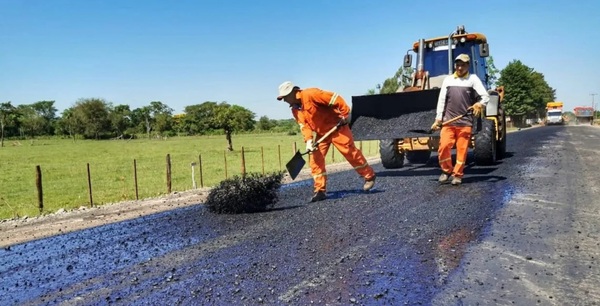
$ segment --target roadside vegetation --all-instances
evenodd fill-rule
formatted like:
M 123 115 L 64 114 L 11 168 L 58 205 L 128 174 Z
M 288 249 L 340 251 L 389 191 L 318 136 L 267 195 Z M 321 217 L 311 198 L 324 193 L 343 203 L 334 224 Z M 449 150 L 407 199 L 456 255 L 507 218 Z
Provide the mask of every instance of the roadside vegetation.
M 61 208 L 72 209 L 90 205 L 87 167 L 89 163 L 93 202 L 97 205 L 136 199 L 134 160 L 136 165 L 138 194 L 139 199 L 157 197 L 168 193 L 167 176 L 167 153 L 171 160 L 171 192 L 193 190 L 195 184 L 197 188 L 214 186 L 225 179 L 242 174 L 242 148 L 246 173 L 264 173 L 278 172 L 285 169 L 285 163 L 293 157 L 295 144 L 299 150 L 305 149 L 301 136 L 284 133 L 234 134 L 233 139 L 236 144 L 235 150 L 230 151 L 224 135 L 198 136 L 180 136 L 157 139 L 108 140 L 103 141 L 50 138 L 40 138 L 25 140 L 9 140 L 0 152 L 0 219 L 39 215 L 36 166 L 41 168 L 44 213 L 52 212 Z M 377 141 L 357 142 L 366 155 L 375 156 L 378 152 Z M 344 161 L 339 152 L 332 148 L 327 157 L 327 163 Z M 192 162 L 194 166 L 194 179 L 192 179 Z
M 91 184 L 94 204 L 152 197 L 167 193 L 169 182 L 171 191 L 190 190 L 195 182 L 197 187 L 213 186 L 222 180 L 242 172 L 242 147 L 247 172 L 267 172 L 284 170 L 286 161 L 294 154 L 294 142 L 301 150 L 303 145 L 298 126 L 293 119 L 274 120 L 264 116 L 257 118 L 254 113 L 240 105 L 211 101 L 186 106 L 183 113 L 178 114 L 169 106 L 160 101 L 151 101 L 145 107 L 133 108 L 127 104 L 110 102 L 100 98 L 81 98 L 59 115 L 53 101 L 40 101 L 29 104 L 15 105 L 9 101 L 0 104 L 0 218 L 39 214 L 37 173 L 36 166 L 40 167 L 45 212 L 65 208 L 73 208 L 90 204 L 89 193 Z M 506 94 L 503 104 L 507 114 L 517 126 L 528 118 L 537 118 L 544 113 L 545 102 L 555 101 L 555 90 L 548 85 L 543 75 L 515 59 L 500 71 L 494 66 L 493 57 L 488 57 L 487 62 L 489 70 L 489 82 L 493 87 L 504 86 Z M 369 89 L 366 94 L 391 93 L 409 82 L 412 70 L 401 68 L 374 89 Z M 377 155 L 377 141 L 361 142 L 365 155 Z M 171 164 L 171 182 L 167 181 L 167 154 Z M 335 161 L 335 153 L 332 148 L 329 159 Z M 133 183 L 137 172 L 137 184 Z

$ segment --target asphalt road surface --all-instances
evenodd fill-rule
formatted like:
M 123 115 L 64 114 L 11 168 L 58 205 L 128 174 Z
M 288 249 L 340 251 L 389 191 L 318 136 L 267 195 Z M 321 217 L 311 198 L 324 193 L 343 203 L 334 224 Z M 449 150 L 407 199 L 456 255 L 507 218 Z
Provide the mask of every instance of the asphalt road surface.
M 409 165 L 397 170 L 386 170 L 379 164 L 373 165 L 378 175 L 376 189 L 370 193 L 361 192 L 362 180 L 352 171 L 333 173 L 329 179 L 328 201 L 309 204 L 312 181 L 302 181 L 282 187 L 279 205 L 267 213 L 236 215 L 212 215 L 201 204 L 11 246 L 0 250 L 0 305 L 7 305 L 238 305 L 308 305 L 600 305 L 600 187 L 598 165 L 600 150 L 600 129 L 588 126 L 551 126 L 528 129 L 509 134 L 508 145 L 509 156 L 494 166 L 482 167 L 469 163 L 462 186 L 437 185 L 439 170 L 434 155 L 428 165 Z

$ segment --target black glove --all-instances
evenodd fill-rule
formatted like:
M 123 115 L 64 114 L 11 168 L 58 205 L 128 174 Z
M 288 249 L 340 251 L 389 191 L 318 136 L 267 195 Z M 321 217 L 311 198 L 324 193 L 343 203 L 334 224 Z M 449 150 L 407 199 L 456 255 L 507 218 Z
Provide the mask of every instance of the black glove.
M 338 125 L 341 126 L 349 124 L 349 120 L 348 116 L 344 117 L 341 117 L 340 121 L 339 121 Z

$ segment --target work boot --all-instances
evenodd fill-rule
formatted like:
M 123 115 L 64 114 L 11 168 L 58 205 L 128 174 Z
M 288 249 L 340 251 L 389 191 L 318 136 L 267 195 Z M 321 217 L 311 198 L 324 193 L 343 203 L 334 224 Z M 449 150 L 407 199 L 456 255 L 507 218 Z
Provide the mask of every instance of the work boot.
M 451 184 L 457 186 L 455 185 L 460 185 L 462 183 L 462 179 L 459 177 L 453 177 L 452 182 L 451 180 Z
M 317 191 L 319 192 L 315 192 L 313 196 L 310 201 L 310 202 L 314 202 L 321 201 L 326 199 L 326 193 L 323 191 Z
M 366 191 L 367 191 L 371 190 L 374 186 L 376 177 L 372 177 L 371 179 L 365 180 L 365 182 L 363 186 L 363 190 Z
M 442 173 L 439 178 L 438 181 L 441 184 L 447 183 L 450 178 L 450 175 L 446 173 Z

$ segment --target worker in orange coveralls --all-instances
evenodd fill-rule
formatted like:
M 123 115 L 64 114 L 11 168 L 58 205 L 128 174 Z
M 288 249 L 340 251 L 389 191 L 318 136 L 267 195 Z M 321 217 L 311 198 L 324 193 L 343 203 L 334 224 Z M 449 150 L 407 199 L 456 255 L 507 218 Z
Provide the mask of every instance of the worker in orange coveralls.
M 314 182 L 314 194 L 311 198 L 311 202 L 326 200 L 327 175 L 324 159 L 332 143 L 365 181 L 362 189 L 367 192 L 373 188 L 375 181 L 375 173 L 360 150 L 355 145 L 351 131 L 348 125 L 350 108 L 342 97 L 336 93 L 314 88 L 301 89 L 287 80 L 279 86 L 278 100 L 283 100 L 289 104 L 293 115 L 300 126 L 307 150 L 311 152 L 312 157 L 308 159 Z M 320 138 L 340 122 L 343 124 L 326 139 L 315 147 L 313 145 L 313 131 L 316 135 L 316 139 Z
M 479 78 L 473 74 L 469 74 L 470 57 L 466 54 L 461 54 L 454 59 L 455 73 L 446 77 L 442 84 L 438 100 L 436 117 L 431 129 L 438 131 L 441 127 L 438 158 L 442 173 L 438 179 L 439 183 L 447 183 L 452 175 L 452 185 L 461 185 L 463 177 L 474 117 L 466 116 L 442 128 L 442 122 L 464 114 L 471 109 L 475 117 L 481 116 L 482 111 L 489 101 L 489 95 Z M 456 164 L 452 166 L 451 150 L 456 143 Z

